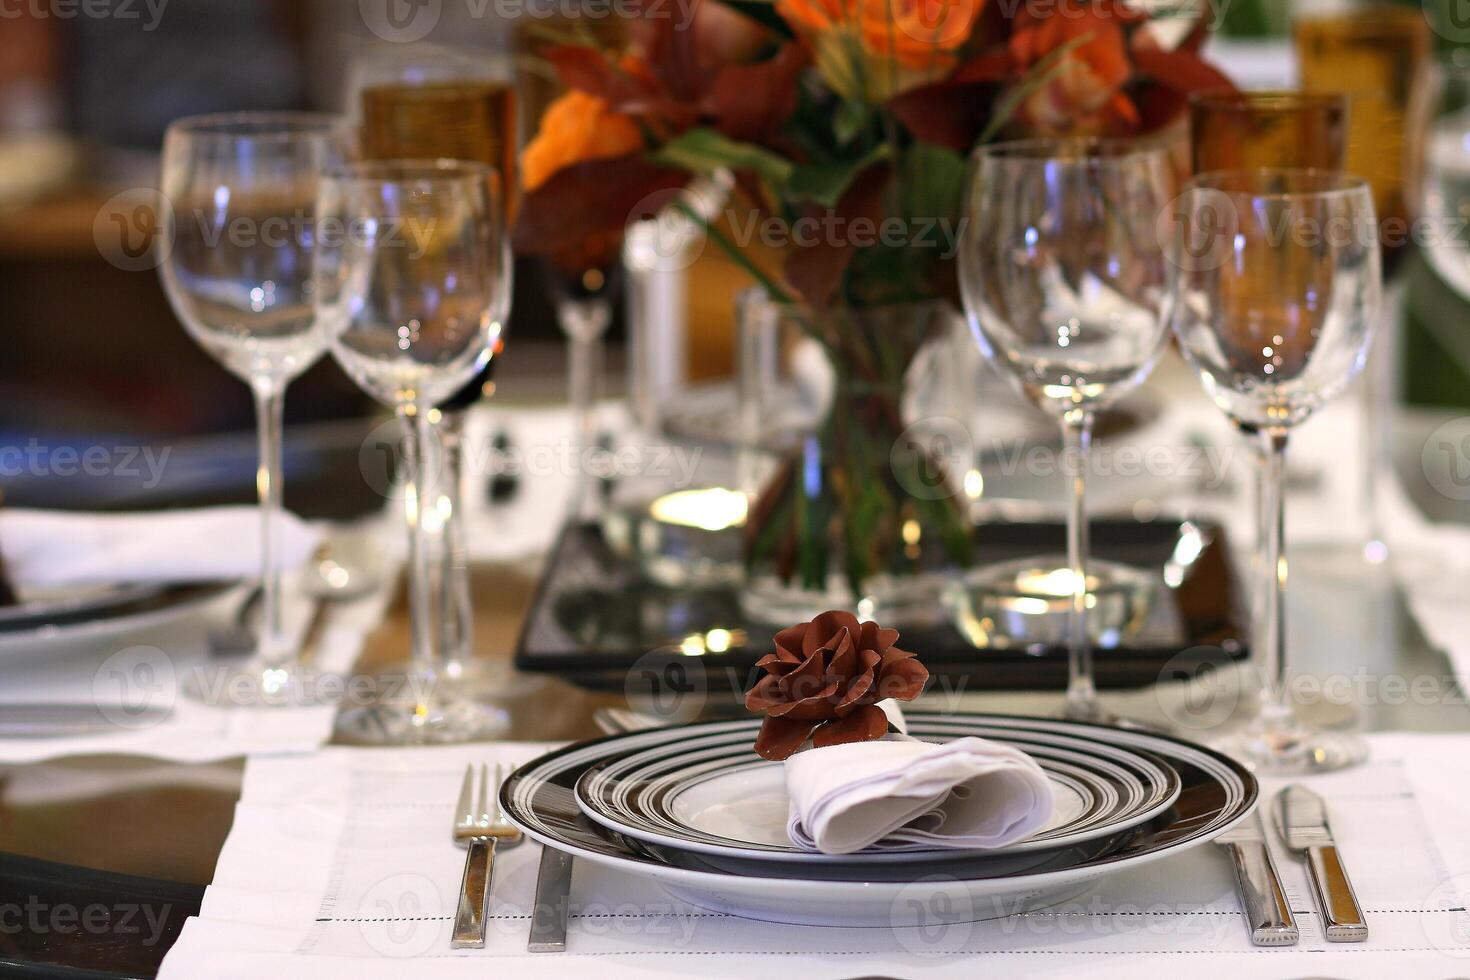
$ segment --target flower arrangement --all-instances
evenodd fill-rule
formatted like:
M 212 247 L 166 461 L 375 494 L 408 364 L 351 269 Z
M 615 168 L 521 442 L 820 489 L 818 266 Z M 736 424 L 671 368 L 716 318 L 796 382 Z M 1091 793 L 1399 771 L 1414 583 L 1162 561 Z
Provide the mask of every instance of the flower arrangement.
M 1155 133 L 1180 117 L 1190 91 L 1233 87 L 1197 54 L 1206 34 L 1203 15 L 1177 42 L 1167 44 L 1153 19 L 1125 0 L 700 0 L 686 26 L 660 0 L 644 0 L 644 16 L 631 22 L 622 51 L 571 37 L 544 50 L 568 91 L 550 106 L 522 157 L 525 212 L 517 226 L 517 244 L 525 253 L 553 255 L 583 248 L 587 237 L 618 240 L 629 219 L 696 175 L 729 169 L 746 204 L 788 226 L 802 218 L 869 215 L 879 227 L 889 217 L 911 224 L 958 219 L 966 154 L 979 143 L 1031 135 L 1132 136 Z M 952 255 L 877 241 L 865 246 L 789 235 L 779 271 L 752 270 L 777 300 L 862 306 L 952 294 Z
M 569 263 L 608 262 L 630 220 L 654 217 L 694 176 L 733 173 L 736 198 L 726 216 L 750 215 L 783 233 L 763 236 L 760 256 L 774 255 L 779 267 L 766 268 L 716 221 L 706 230 L 826 352 L 836 379 L 832 417 L 823 429 L 822 480 L 797 479 L 797 459 L 777 473 L 746 528 L 752 562 L 773 559 L 784 579 L 798 574 L 808 589 L 826 588 L 828 553 L 839 554 L 855 595 L 876 572 L 904 572 L 917 527 L 957 564 L 969 563 L 969 524 L 958 501 L 915 501 L 905 491 L 904 469 L 934 468 L 919 446 L 891 451 L 903 434 L 897 391 L 923 337 L 870 326 L 863 313 L 957 299 L 954 248 L 938 247 L 957 238 L 968 153 L 980 143 L 1028 136 L 1147 137 L 1180 118 L 1190 91 L 1233 87 L 1198 55 L 1207 32 L 1204 19 L 1158 21 L 1127 0 L 697 0 L 688 25 L 679 24 L 661 0 L 635 0 L 647 4 L 617 51 L 574 37 L 543 50 L 568 91 L 549 107 L 522 158 L 524 197 L 515 232 L 518 249 Z

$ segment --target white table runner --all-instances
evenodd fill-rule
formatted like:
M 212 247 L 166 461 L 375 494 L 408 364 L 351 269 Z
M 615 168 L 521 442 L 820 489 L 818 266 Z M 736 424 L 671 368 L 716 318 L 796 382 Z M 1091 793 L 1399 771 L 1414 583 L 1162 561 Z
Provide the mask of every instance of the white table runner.
M 1444 976 L 1470 972 L 1470 918 L 1462 898 L 1470 889 L 1470 736 L 1374 735 L 1373 761 L 1356 770 L 1312 778 L 1311 785 L 1328 799 L 1339 842 L 1373 932 L 1366 945 L 1326 944 L 1301 864 L 1275 843 L 1274 852 L 1304 935 L 1299 947 L 1259 950 L 1246 940 L 1228 859 L 1213 845 L 1100 881 L 1091 891 L 1055 909 L 971 924 L 869 928 L 821 928 L 762 923 L 704 911 L 666 896 L 649 881 L 579 862 L 575 870 L 568 952 L 530 955 L 524 949 L 540 848 L 531 842 L 499 855 L 487 949 L 450 951 L 448 940 L 463 858 L 448 834 L 455 797 L 465 762 L 522 762 L 545 748 L 524 743 L 415 750 L 327 751 L 308 757 L 251 759 L 232 831 L 199 918 L 190 920 L 163 966 L 162 977 L 403 977 L 559 976 L 592 970 L 600 976 L 748 976 L 779 969 L 804 979 L 877 975 L 1032 976 L 1086 971 L 1090 978 L 1188 972 L 1189 978 L 1328 974 L 1339 977 Z M 896 920 L 919 913 L 924 895 L 916 889 L 916 906 L 896 911 Z

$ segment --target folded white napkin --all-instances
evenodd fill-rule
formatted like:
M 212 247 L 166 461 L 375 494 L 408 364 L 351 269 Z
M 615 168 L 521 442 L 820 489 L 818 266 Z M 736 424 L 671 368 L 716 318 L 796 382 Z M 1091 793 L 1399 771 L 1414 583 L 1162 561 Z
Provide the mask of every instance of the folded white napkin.
M 799 848 L 833 854 L 848 854 L 871 846 L 878 850 L 961 849 L 998 848 L 1021 840 L 1047 825 L 1055 805 L 1050 781 L 1035 760 L 1013 747 L 972 736 L 941 744 L 920 741 L 903 734 L 889 734 L 881 740 L 810 749 L 796 753 L 784 762 L 789 805 L 788 835 Z
M 251 505 L 156 512 L 105 514 L 13 509 L 0 510 L 0 551 L 13 582 L 23 590 L 114 583 L 215 581 L 255 576 L 261 571 L 259 510 Z M 316 549 L 322 533 L 294 515 L 284 512 L 276 526 L 276 566 L 285 570 L 302 564 Z

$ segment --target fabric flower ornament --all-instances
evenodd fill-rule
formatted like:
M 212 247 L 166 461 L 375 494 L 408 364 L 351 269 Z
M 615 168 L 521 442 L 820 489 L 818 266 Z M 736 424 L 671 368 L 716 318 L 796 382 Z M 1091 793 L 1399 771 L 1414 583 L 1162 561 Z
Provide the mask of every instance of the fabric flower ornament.
M 833 90 L 844 97 L 878 103 L 910 89 L 938 81 L 958 66 L 957 51 L 968 42 L 985 0 L 776 0 L 776 11 L 810 49 L 818 71 Z
M 860 623 L 854 615 L 841 611 L 829 611 L 810 621 L 783 630 L 775 636 L 776 652 L 763 657 L 756 665 L 767 673 L 746 694 L 746 709 L 766 715 L 754 748 L 758 754 L 771 761 L 783 760 L 795 753 L 809 737 L 816 747 L 879 739 L 887 732 L 888 718 L 876 702 L 887 699 L 907 701 L 919 696 L 928 678 L 928 672 L 912 653 L 894 647 L 899 632 L 868 622 Z

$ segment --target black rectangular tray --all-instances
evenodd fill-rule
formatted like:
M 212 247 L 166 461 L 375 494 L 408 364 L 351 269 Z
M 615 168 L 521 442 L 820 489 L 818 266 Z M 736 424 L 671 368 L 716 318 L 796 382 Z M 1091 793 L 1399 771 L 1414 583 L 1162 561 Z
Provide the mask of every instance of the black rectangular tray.
M 744 690 L 753 679 L 755 662 L 771 650 L 775 628 L 745 618 L 736 589 L 670 589 L 646 580 L 635 563 L 615 555 L 594 525 L 565 526 L 547 564 L 517 644 L 514 664 L 523 671 L 555 674 L 581 686 L 596 689 L 626 689 L 630 672 L 661 671 L 672 665 L 689 665 L 688 638 L 724 629 L 735 641 L 722 651 L 706 651 L 698 657 L 709 689 Z M 1187 566 L 1182 580 L 1161 590 L 1165 598 L 1131 647 L 1099 648 L 1094 655 L 1097 686 L 1114 689 L 1143 687 L 1248 657 L 1247 606 L 1220 526 L 1193 520 L 1188 527 L 1202 534 L 1205 547 Z M 900 627 L 902 648 L 919 653 L 941 690 L 1061 690 L 1067 679 L 1066 648 L 978 649 L 946 622 L 939 627 Z M 1134 566 L 1164 578 L 1164 571 L 1187 528 L 1182 520 L 1097 519 L 1090 524 L 1093 556 Z M 976 526 L 977 564 L 1065 552 L 1065 527 L 1060 523 L 996 523 Z

